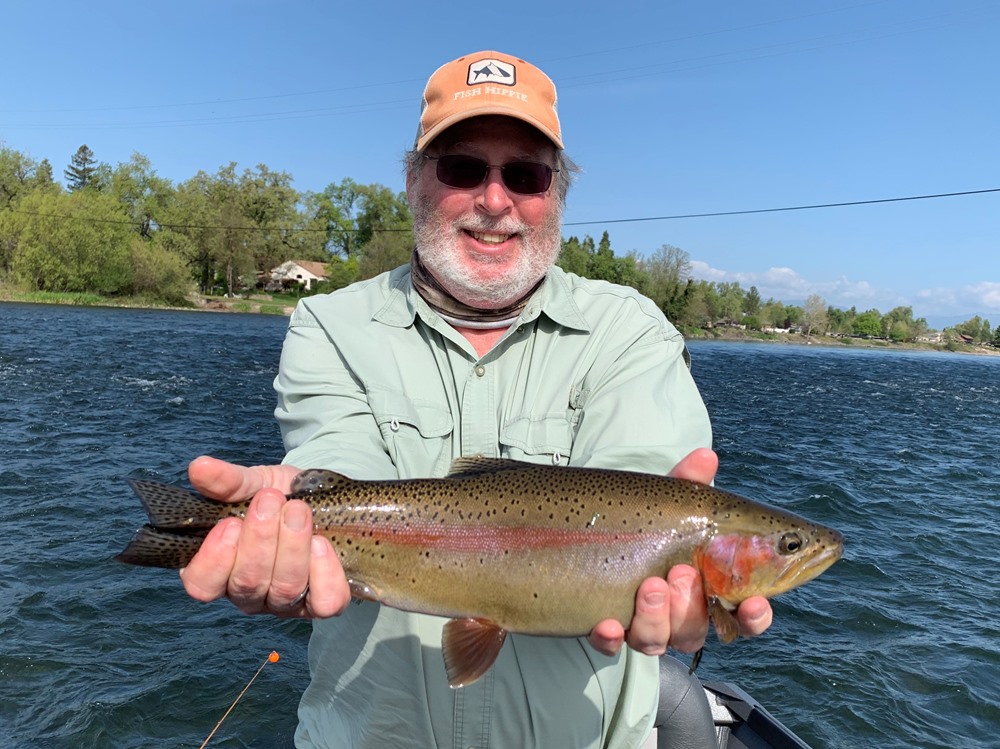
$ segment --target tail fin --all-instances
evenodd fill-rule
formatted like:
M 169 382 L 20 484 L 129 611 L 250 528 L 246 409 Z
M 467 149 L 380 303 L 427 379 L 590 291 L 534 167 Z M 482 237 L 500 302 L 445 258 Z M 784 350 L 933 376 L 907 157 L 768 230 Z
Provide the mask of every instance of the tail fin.
M 115 557 L 116 560 L 124 563 L 148 567 L 179 568 L 186 566 L 200 547 L 208 530 L 201 530 L 188 533 L 179 533 L 161 530 L 146 524 L 137 531 L 134 537 L 125 550 Z
M 248 502 L 235 504 L 220 502 L 206 498 L 178 487 L 146 480 L 130 480 L 129 483 L 138 497 L 148 515 L 150 525 L 160 530 L 208 530 L 224 517 L 233 516 L 241 517 L 245 514 Z
M 229 504 L 209 499 L 174 486 L 146 480 L 130 480 L 130 484 L 141 502 L 149 518 L 149 524 L 139 529 L 127 548 L 115 558 L 119 561 L 142 566 L 177 568 L 185 566 L 199 549 L 204 538 L 212 527 L 224 517 L 245 515 L 248 503 Z

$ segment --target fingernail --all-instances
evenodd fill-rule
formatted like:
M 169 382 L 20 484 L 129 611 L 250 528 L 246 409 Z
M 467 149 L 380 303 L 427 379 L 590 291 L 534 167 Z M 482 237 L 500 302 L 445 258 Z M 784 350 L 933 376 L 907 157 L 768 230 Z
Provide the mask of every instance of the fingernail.
M 287 506 L 283 517 L 285 526 L 292 531 L 302 531 L 306 526 L 309 513 L 309 509 L 305 506 L 295 503 Z
M 311 543 L 311 552 L 313 556 L 322 557 L 326 556 L 330 549 L 329 545 L 324 538 L 317 536 L 313 536 Z
M 222 540 L 223 543 L 232 547 L 237 547 L 241 531 L 241 525 L 236 522 L 232 522 L 227 524 L 223 531 Z
M 665 594 L 657 592 L 647 594 L 644 598 L 646 606 L 650 608 L 659 608 L 663 606 L 666 600 Z
M 259 520 L 270 520 L 275 518 L 279 514 L 282 504 L 280 499 L 270 494 L 265 494 L 257 501 L 256 514 Z

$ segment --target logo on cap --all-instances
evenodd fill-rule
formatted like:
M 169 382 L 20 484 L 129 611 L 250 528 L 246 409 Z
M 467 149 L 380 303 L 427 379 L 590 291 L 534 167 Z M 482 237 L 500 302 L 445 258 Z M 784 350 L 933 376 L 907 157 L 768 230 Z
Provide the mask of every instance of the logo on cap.
M 514 65 L 495 59 L 487 58 L 470 64 L 469 69 L 467 84 L 472 85 L 486 81 L 511 86 L 516 85 L 516 73 Z

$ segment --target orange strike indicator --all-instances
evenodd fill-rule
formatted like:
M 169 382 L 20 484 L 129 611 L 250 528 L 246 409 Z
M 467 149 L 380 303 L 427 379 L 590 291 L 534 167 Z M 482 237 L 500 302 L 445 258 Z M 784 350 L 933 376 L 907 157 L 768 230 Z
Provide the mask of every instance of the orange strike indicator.
M 233 709 L 249 688 L 257 677 L 268 663 L 275 663 L 280 660 L 280 656 L 277 651 L 272 651 L 230 706 L 198 749 L 204 749 L 214 735 Z

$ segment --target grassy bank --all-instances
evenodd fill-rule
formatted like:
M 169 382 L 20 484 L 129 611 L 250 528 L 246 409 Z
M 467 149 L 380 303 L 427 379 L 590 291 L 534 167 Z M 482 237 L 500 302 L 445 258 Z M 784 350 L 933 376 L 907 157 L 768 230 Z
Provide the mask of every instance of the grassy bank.
M 185 306 L 169 305 L 154 299 L 138 297 L 106 297 L 93 293 L 25 292 L 0 285 L 0 301 L 11 302 L 153 309 L 175 309 L 197 311 L 289 315 L 298 301 L 299 296 L 280 294 L 256 294 L 245 297 L 193 296 Z M 945 344 L 906 342 L 896 342 L 888 340 L 822 336 L 793 333 L 771 333 L 719 327 L 708 329 L 685 327 L 682 332 L 689 341 L 710 340 L 741 342 L 762 342 L 780 344 L 811 345 L 835 347 L 876 348 L 895 350 L 917 350 L 984 355 L 1000 355 L 1000 349 L 989 346 L 976 346 L 953 342 Z
M 232 298 L 209 296 L 192 297 L 186 304 L 168 304 L 156 298 L 123 296 L 110 297 L 90 292 L 49 292 L 35 291 L 27 292 L 7 287 L 0 286 L 0 301 L 9 302 L 124 308 L 165 309 L 222 312 L 235 312 L 284 315 L 290 314 L 298 300 L 296 296 L 263 294 Z

